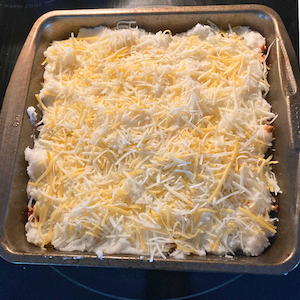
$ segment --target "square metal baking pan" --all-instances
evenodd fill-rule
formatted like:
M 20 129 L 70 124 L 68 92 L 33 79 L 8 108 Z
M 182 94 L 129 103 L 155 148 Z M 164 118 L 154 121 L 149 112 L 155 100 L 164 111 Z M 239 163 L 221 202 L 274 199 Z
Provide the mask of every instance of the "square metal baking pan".
M 300 81 L 299 68 L 295 54 L 284 26 L 278 15 L 268 7 L 257 5 L 236 5 L 234 6 L 171 7 L 122 9 L 53 11 L 42 16 L 35 23 L 24 45 L 10 80 L 5 97 L 0 120 L 0 159 L 1 163 L 0 180 L 0 255 L 6 260 L 17 263 L 95 266 L 127 268 L 139 268 L 173 270 L 233 272 L 248 273 L 281 274 L 289 271 L 296 265 L 300 258 L 299 233 L 299 172 L 298 167 L 300 142 L 300 110 L 299 106 L 300 98 L 297 92 Z M 139 256 L 125 255 L 110 255 L 101 260 L 93 253 L 71 252 L 63 252 L 53 249 L 42 250 L 26 241 L 24 225 L 27 220 L 27 198 L 26 189 L 28 178 L 26 171 L 27 164 L 24 158 L 24 149 L 28 146 L 33 146 L 32 134 L 33 128 L 26 113 L 27 106 L 37 105 L 34 94 L 40 91 L 43 72 L 43 53 L 51 42 L 68 38 L 71 32 L 78 33 L 79 28 L 102 25 L 114 28 L 120 20 L 134 20 L 139 27 L 152 32 L 169 29 L 174 33 L 186 31 L 198 23 L 205 23 L 209 20 L 226 30 L 229 24 L 233 26 L 241 25 L 248 26 L 266 36 L 268 46 L 275 40 L 268 61 L 271 68 L 268 78 L 271 85 L 271 89 L 267 99 L 279 116 L 275 122 L 275 159 L 280 162 L 274 169 L 283 193 L 279 196 L 278 233 L 272 240 L 272 244 L 262 255 L 255 257 L 236 256 L 231 258 L 208 255 L 204 257 L 189 256 L 186 260 L 164 259 L 157 258 L 151 264 L 148 259 L 141 261 Z

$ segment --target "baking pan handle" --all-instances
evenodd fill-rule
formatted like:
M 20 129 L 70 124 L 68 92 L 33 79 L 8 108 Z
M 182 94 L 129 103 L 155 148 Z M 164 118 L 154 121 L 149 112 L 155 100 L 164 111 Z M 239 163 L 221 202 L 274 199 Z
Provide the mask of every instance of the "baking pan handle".
M 300 151 L 300 94 L 299 92 L 289 97 L 290 107 L 290 116 L 292 132 L 292 145 L 294 149 L 295 150 Z
M 295 151 L 300 151 L 300 95 L 299 91 L 300 83 L 300 70 L 297 57 L 285 27 L 284 27 L 283 23 L 278 21 L 276 28 L 276 43 L 279 73 L 280 79 L 282 86 L 282 90 L 284 91 L 288 106 L 289 112 L 289 118 L 291 133 L 292 146 Z
M 5 217 L 7 208 L 11 185 L 15 162 L 23 120 L 24 112 L 24 100 L 27 96 L 35 50 L 32 48 L 36 46 L 34 42 L 36 34 L 32 29 L 26 40 L 13 71 L 4 99 L 0 117 L 0 159 L 1 163 L 0 182 L 0 188 L 1 192 L 0 199 L 0 236 L 2 235 Z

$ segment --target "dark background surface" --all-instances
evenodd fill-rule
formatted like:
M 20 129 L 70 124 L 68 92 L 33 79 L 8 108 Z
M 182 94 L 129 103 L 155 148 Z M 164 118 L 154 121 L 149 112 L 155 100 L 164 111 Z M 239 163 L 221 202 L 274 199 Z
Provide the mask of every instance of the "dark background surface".
M 128 299 L 227 299 L 300 299 L 300 268 L 296 269 L 287 275 L 275 276 L 227 274 L 160 271 L 97 268 L 36 266 L 14 265 L 0 258 L 0 299 L 66 299 Z M 133 7 L 160 5 L 187 5 L 240 4 L 262 4 L 273 8 L 281 17 L 289 34 L 296 53 L 298 53 L 298 6 L 296 0 L 226 1 L 193 0 L 189 1 L 164 1 L 138 0 L 91 1 L 69 0 L 65 1 L 51 0 L 0 0 L 0 103 L 2 103 L 7 85 L 14 66 L 25 39 L 36 19 L 44 13 L 51 10 L 58 9 L 91 8 Z

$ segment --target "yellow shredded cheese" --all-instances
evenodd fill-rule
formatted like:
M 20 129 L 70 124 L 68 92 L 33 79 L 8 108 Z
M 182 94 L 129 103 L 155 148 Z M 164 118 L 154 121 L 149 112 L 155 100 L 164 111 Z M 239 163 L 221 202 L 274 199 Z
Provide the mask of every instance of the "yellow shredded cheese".
M 276 117 L 264 97 L 270 88 L 265 74 L 267 69 L 260 47 L 266 43 L 260 34 L 243 27 L 225 32 L 199 24 L 186 33 L 173 35 L 169 29 L 155 34 L 130 26 L 125 29 L 110 29 L 102 27 L 92 29 L 81 29 L 78 36 L 62 41 L 54 41 L 45 52 L 45 80 L 42 90 L 35 96 L 43 111 L 42 125 L 33 149 L 25 149 L 30 179 L 27 190 L 34 211 L 26 226 L 28 241 L 42 247 L 49 244 L 62 251 L 93 251 L 97 253 L 127 253 L 166 258 L 166 251 L 178 259 L 190 254 L 204 255 L 208 252 L 219 254 L 233 253 L 240 248 L 248 255 L 258 255 L 268 246 L 267 238 L 277 230 L 269 216 L 274 200 L 270 192 L 279 193 L 280 189 L 271 170 L 272 156 L 265 158 L 265 149 L 271 145 L 272 135 L 266 128 Z

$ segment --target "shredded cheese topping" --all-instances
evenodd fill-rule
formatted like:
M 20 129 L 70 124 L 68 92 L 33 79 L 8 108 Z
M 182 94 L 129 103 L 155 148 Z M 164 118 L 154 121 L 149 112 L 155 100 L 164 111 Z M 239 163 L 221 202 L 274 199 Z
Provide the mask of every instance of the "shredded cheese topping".
M 25 150 L 30 180 L 28 184 L 29 207 L 33 205 L 33 212 L 26 225 L 28 241 L 42 247 L 50 244 L 62 251 L 92 251 L 103 254 L 120 253 L 150 255 L 151 262 L 155 256 L 184 258 L 188 254 L 204 255 L 209 252 L 222 255 L 234 254 L 239 248 L 248 255 L 258 255 L 269 245 L 268 237 L 276 233 L 276 227 L 269 215 L 275 201 L 270 192 L 279 193 L 280 189 L 271 170 L 272 156 L 265 157 L 266 149 L 272 145 L 272 123 L 276 117 L 265 98 L 269 88 L 266 63 L 261 50 L 266 40 L 258 33 L 242 27 L 225 31 L 199 24 L 186 33 L 174 35 L 168 30 L 154 34 L 137 28 L 111 29 L 100 27 L 93 29 L 81 29 L 78 36 L 55 42 L 45 51 L 45 68 L 43 88 L 36 98 L 43 112 L 39 136 L 35 141 L 34 148 Z

